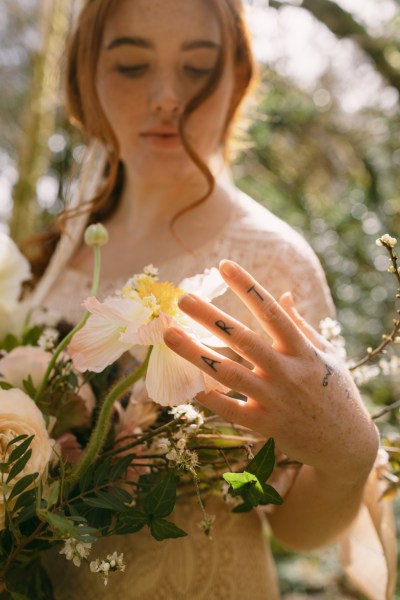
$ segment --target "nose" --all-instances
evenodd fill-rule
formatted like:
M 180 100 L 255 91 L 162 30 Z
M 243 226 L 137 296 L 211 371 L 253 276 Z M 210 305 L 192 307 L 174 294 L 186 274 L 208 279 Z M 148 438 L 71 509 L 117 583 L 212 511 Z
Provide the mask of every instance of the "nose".
M 151 98 L 150 102 L 152 111 L 160 115 L 171 115 L 176 116 L 181 113 L 183 106 L 182 90 L 175 76 L 171 73 L 159 73 L 154 82 L 151 92 Z

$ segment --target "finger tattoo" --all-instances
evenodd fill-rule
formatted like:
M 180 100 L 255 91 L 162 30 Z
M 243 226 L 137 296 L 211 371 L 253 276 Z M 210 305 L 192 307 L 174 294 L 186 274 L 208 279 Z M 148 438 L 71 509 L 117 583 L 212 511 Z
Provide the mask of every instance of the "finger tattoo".
M 231 336 L 231 335 L 230 331 L 234 329 L 233 327 L 229 327 L 223 320 L 219 320 L 215 322 L 215 325 L 224 332 L 228 334 L 227 335 Z
M 261 301 L 264 301 L 264 299 L 262 295 L 258 292 L 254 284 L 253 286 L 248 289 L 247 292 L 249 295 L 252 292 L 254 292 Z
M 201 358 L 205 364 L 207 364 L 214 372 L 218 372 L 216 367 L 214 366 L 217 364 L 221 364 L 221 362 L 210 358 L 205 356 L 201 356 Z

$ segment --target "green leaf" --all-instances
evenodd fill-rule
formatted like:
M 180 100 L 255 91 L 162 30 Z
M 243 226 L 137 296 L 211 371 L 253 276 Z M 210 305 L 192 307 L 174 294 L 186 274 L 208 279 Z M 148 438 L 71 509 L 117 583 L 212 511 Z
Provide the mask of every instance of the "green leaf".
M 187 533 L 181 529 L 173 523 L 165 519 L 158 518 L 151 521 L 150 526 L 150 531 L 154 538 L 158 541 L 162 541 L 166 539 L 177 538 L 187 536 Z
M 121 502 L 129 504 L 131 503 L 133 498 L 131 494 L 127 491 L 123 489 L 119 488 L 113 488 L 113 494 L 121 500 Z
M 56 479 L 51 485 L 48 492 L 47 496 L 47 509 L 49 510 L 57 503 L 59 495 L 60 489 L 60 481 Z
M 85 498 L 83 500 L 87 505 L 96 508 L 111 510 L 119 512 L 124 512 L 128 509 L 119 498 L 110 493 L 109 492 L 97 492 L 95 497 Z
M 13 498 L 17 496 L 26 490 L 35 481 L 39 474 L 39 473 L 35 472 L 37 473 L 29 474 L 23 477 L 18 481 L 16 483 L 13 487 L 10 495 L 8 499 L 9 503 Z
M 232 512 L 237 513 L 242 513 L 251 511 L 253 508 L 253 507 L 250 503 L 244 502 L 243 503 L 233 508 Z
M 123 474 L 125 474 L 130 465 L 132 461 L 136 456 L 136 454 L 130 454 L 121 458 L 116 462 L 111 471 L 109 477 L 110 481 L 114 481 L 119 479 Z
M 34 435 L 32 435 L 24 441 L 17 446 L 11 453 L 8 460 L 8 463 L 11 464 L 21 457 L 26 451 L 29 447 L 34 437 Z
M 32 449 L 30 449 L 26 451 L 26 452 L 20 459 L 16 461 L 10 471 L 6 480 L 6 484 L 7 483 L 13 480 L 24 468 L 31 457 L 32 453 Z
M 34 326 L 24 332 L 22 340 L 22 345 L 36 346 L 43 331 L 43 327 L 41 326 Z
M 13 513 L 17 513 L 22 507 L 31 506 L 35 504 L 36 494 L 35 489 L 31 489 L 19 495 L 13 508 Z
M 263 495 L 259 503 L 263 505 L 270 504 L 276 504 L 278 505 L 283 504 L 283 500 L 279 493 L 271 486 L 267 484 L 263 484 Z
M 135 533 L 143 528 L 147 521 L 147 517 L 145 513 L 134 509 L 129 509 L 129 511 L 121 515 L 119 522 L 116 528 L 115 533 L 120 534 L 131 533 Z
M 103 483 L 109 480 L 108 472 L 109 472 L 111 465 L 112 459 L 113 458 L 109 457 L 103 460 L 99 464 L 94 472 L 93 480 L 94 482 L 94 487 L 98 487 Z
M 244 488 L 250 484 L 259 482 L 257 478 L 254 474 L 252 474 L 245 471 L 242 473 L 227 473 L 223 474 L 223 478 L 230 484 L 233 490 L 233 495 L 240 495 Z
M 72 522 L 64 516 L 58 515 L 45 510 L 39 511 L 39 515 L 43 520 L 47 521 L 52 528 L 59 532 L 63 535 L 70 537 L 75 537 L 77 533 L 76 528 Z
M 14 386 L 4 381 L 0 381 L 0 389 L 7 390 L 13 389 Z
M 246 471 L 255 475 L 260 482 L 265 482 L 269 478 L 273 471 L 275 464 L 275 446 L 274 439 L 270 438 L 254 457 L 246 467 Z
M 33 503 L 24 507 L 18 515 L 17 519 L 13 520 L 14 524 L 18 526 L 35 517 L 36 513 L 36 507 L 33 500 Z
M 8 451 L 11 446 L 16 444 L 23 440 L 28 438 L 28 436 L 27 434 L 23 434 L 11 440 L 8 444 L 6 448 L 6 451 Z
M 25 392 L 33 399 L 36 397 L 36 389 L 33 383 L 33 381 L 31 375 L 29 375 L 27 379 L 23 381 L 23 387 Z
M 11 352 L 12 350 L 20 345 L 20 343 L 17 337 L 11 334 L 8 334 L 2 341 L 0 345 L 0 347 L 8 352 Z
M 179 479 L 175 474 L 173 470 L 169 469 L 166 476 L 155 488 L 153 488 L 146 497 L 144 505 L 145 512 L 148 516 L 161 517 L 165 517 L 171 513 L 176 503 L 176 492 Z

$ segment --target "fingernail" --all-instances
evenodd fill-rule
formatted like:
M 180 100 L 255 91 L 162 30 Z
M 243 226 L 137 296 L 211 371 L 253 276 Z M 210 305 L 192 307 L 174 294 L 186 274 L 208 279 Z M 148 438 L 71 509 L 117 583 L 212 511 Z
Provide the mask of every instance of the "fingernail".
M 174 328 L 170 328 L 168 329 L 167 329 L 164 335 L 164 340 L 169 343 L 169 345 L 173 346 L 177 346 L 182 342 L 183 338 L 182 332 L 178 329 Z
M 180 298 L 178 302 L 179 307 L 182 308 L 188 308 L 196 306 L 198 303 L 197 298 L 191 294 L 187 293 L 180 297 Z
M 236 264 L 232 262 L 227 260 L 222 260 L 224 261 L 221 261 L 219 266 L 220 272 L 224 275 L 228 277 L 233 278 L 239 273 L 239 269 L 237 265 Z

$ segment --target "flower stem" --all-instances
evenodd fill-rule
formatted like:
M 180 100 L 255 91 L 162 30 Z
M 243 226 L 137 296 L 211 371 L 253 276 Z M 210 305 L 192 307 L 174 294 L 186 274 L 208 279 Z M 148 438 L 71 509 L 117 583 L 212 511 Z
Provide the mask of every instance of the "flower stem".
M 100 410 L 97 422 L 88 442 L 82 461 L 74 468 L 66 479 L 66 484 L 71 485 L 75 484 L 87 471 L 97 457 L 105 442 L 109 428 L 111 415 L 116 401 L 141 378 L 145 375 L 147 368 L 152 348 L 150 347 L 146 358 L 137 370 L 133 372 L 116 384 L 110 391 L 104 400 Z
M 35 396 L 35 402 L 38 403 L 45 389 L 51 374 L 59 356 L 61 353 L 67 346 L 75 335 L 86 323 L 90 315 L 89 311 L 86 310 L 81 320 L 75 327 L 60 343 L 57 347 L 48 365 L 47 369 Z M 100 277 L 101 257 L 100 246 L 95 245 L 94 248 L 94 269 L 93 273 L 91 295 L 96 296 L 98 290 Z

